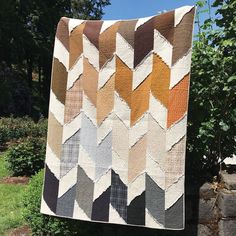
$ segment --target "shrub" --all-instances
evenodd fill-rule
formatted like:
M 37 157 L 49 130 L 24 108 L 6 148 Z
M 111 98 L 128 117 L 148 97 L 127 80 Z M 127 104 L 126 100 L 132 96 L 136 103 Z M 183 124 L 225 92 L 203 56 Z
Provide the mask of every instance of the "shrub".
M 4 146 L 8 141 L 14 142 L 21 138 L 32 136 L 33 137 L 46 137 L 47 131 L 47 119 L 41 119 L 36 123 L 30 118 L 26 116 L 27 117 L 17 118 L 11 117 L 5 118 L 1 118 L 0 121 L 0 146 Z
M 62 218 L 46 215 L 40 213 L 40 206 L 42 189 L 43 181 L 43 177 L 44 175 L 42 169 L 39 173 L 33 176 L 23 195 L 23 199 L 22 199 L 24 207 L 23 214 L 24 218 L 31 228 L 33 235 L 54 235 L 65 236 L 72 235 L 70 236 L 77 235 L 95 235 L 97 236 L 102 235 L 102 225 L 93 223 L 86 222 L 82 222 L 77 220 Z
M 44 165 L 45 149 L 45 139 L 43 138 L 38 138 L 30 137 L 18 144 L 16 144 L 9 148 L 9 150 L 7 153 L 6 158 L 8 165 L 7 165 L 9 170 L 12 171 L 13 175 L 25 175 L 30 176 L 36 173 L 41 169 L 42 169 Z
M 202 19 L 202 11 L 209 7 L 203 5 L 208 1 L 197 1 L 199 5 L 196 18 L 200 27 L 198 31 L 198 40 L 194 42 L 192 60 L 189 115 L 188 118 L 188 144 L 186 170 L 186 175 L 191 177 L 191 182 L 202 180 L 202 182 L 213 180 L 214 176 L 217 176 L 225 158 L 233 157 L 236 152 L 235 137 L 236 109 L 235 110 L 236 98 L 236 72 L 235 68 L 236 60 L 236 36 L 235 38 L 236 21 L 231 21 L 231 15 L 236 15 L 235 0 L 224 1 L 222 0 L 215 0 L 213 3 L 214 9 L 209 8 L 209 12 L 214 12 L 214 16 L 209 18 L 201 25 L 198 19 Z

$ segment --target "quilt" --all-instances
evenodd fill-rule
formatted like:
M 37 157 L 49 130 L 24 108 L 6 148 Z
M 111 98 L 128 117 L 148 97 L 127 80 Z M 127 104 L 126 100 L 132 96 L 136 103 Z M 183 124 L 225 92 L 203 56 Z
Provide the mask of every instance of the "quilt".
M 63 17 L 58 24 L 55 39 L 53 58 L 48 124 L 48 128 L 44 182 L 41 205 L 41 213 L 87 221 L 139 226 L 160 229 L 173 229 L 178 230 L 184 228 L 184 184 L 187 116 L 190 76 L 191 53 L 193 24 L 195 7 L 186 6 L 159 15 L 131 20 L 82 20 Z

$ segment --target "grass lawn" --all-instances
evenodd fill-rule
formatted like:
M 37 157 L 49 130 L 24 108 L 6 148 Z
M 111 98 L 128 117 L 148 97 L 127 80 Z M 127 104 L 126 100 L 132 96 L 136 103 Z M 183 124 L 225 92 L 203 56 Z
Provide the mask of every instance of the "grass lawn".
M 4 235 L 5 234 L 7 230 L 18 227 L 18 226 L 22 226 L 24 223 L 21 212 L 22 212 L 21 199 L 22 192 L 23 192 L 26 186 L 25 185 L 21 185 L 5 184 L 0 183 L 0 235 Z M 0 181 L 3 177 L 11 175 L 10 174 L 9 172 L 6 168 L 6 164 L 4 158 L 4 153 L 0 153 Z

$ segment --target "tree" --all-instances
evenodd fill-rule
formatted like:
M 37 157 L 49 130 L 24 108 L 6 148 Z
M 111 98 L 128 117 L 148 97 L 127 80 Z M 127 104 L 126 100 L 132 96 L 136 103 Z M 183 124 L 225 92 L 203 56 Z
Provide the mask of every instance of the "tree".
M 103 8 L 111 2 L 108 0 L 25 0 L 4 0 L 0 2 L 0 18 L 1 22 L 0 35 L 0 61 L 5 63 L 10 68 L 17 70 L 25 71 L 25 79 L 27 79 L 29 87 L 31 88 L 32 105 L 31 107 L 39 109 L 46 117 L 47 115 L 51 71 L 52 53 L 56 27 L 59 20 L 62 16 L 83 18 L 84 19 L 100 19 L 103 14 Z M 37 86 L 34 85 L 33 81 L 33 74 L 38 80 Z M 32 115 L 33 111 L 29 111 L 29 114 Z
M 188 131 L 188 148 L 187 157 L 191 166 L 186 169 L 197 177 L 202 176 L 209 178 L 217 174 L 223 161 L 227 157 L 232 157 L 236 150 L 235 141 L 236 103 L 235 99 L 236 85 L 236 15 L 236 0 L 216 0 L 213 4 L 215 12 L 215 20 L 209 17 L 200 28 L 198 41 L 194 41 L 192 61 L 192 80 L 190 90 L 189 124 Z M 199 8 L 204 7 L 204 4 Z

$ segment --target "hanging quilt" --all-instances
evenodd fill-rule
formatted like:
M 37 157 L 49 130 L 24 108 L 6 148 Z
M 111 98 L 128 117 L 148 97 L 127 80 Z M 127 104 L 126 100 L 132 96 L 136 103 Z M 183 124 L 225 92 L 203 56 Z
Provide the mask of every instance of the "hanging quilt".
M 87 221 L 139 226 L 164 229 L 184 229 L 184 184 L 187 114 L 190 76 L 191 51 L 193 24 L 195 8 L 187 6 L 160 15 L 132 20 L 121 20 L 113 21 L 72 19 L 63 17 L 58 24 L 55 40 L 50 98 L 44 185 L 41 206 L 41 213 Z

